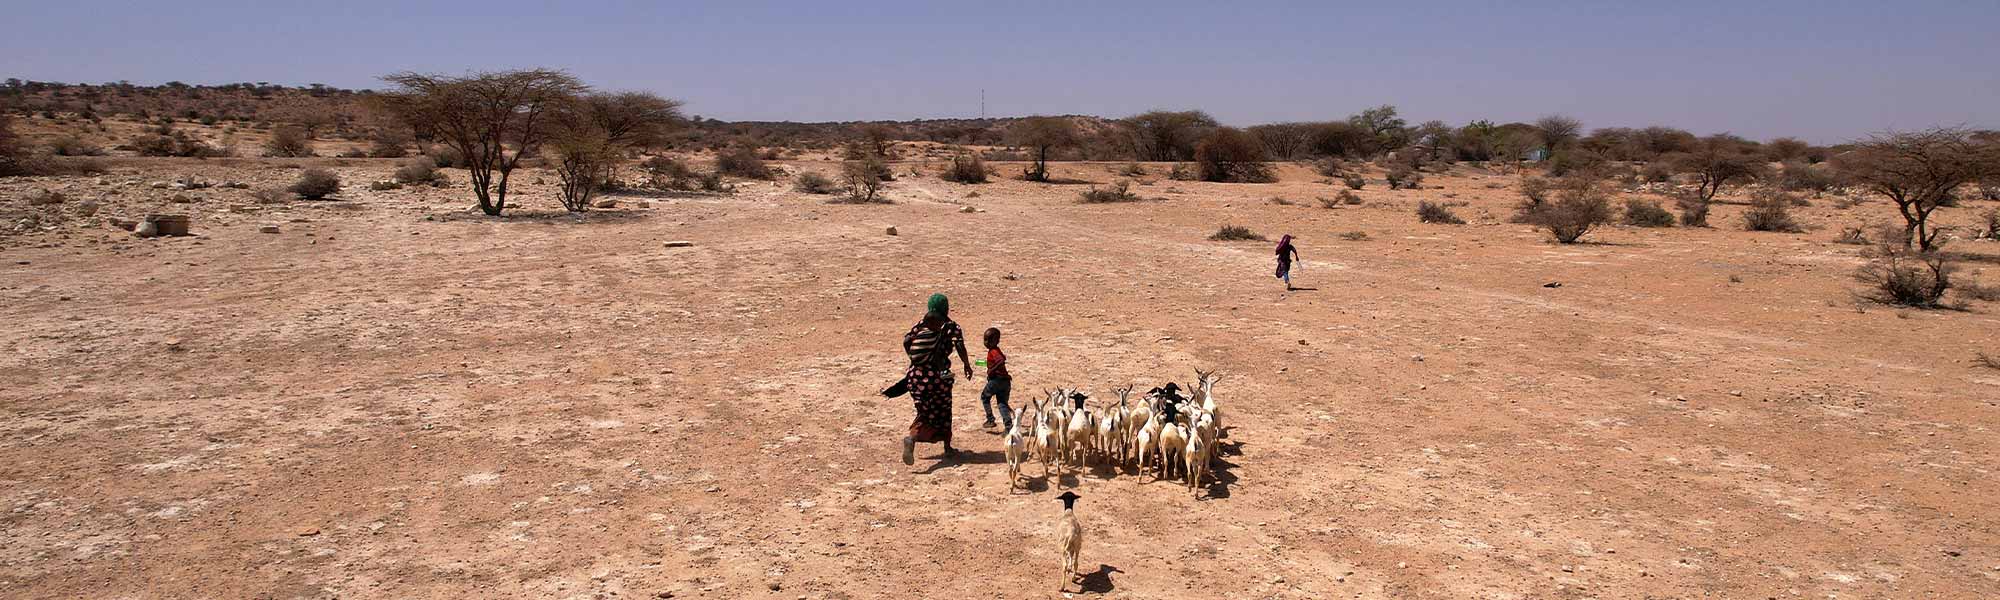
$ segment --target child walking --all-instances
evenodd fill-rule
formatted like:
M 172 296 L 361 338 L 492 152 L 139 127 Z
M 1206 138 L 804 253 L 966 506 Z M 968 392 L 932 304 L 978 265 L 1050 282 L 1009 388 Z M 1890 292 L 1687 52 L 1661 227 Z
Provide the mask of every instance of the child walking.
M 1013 412 L 1009 404 L 1011 385 L 1011 377 L 1006 368 L 1006 354 L 999 349 L 1001 331 L 996 327 L 986 329 L 983 335 L 984 344 L 988 351 L 985 362 L 987 382 L 981 392 L 981 402 L 986 414 L 984 427 L 991 428 L 995 426 L 993 406 L 992 400 L 997 400 L 1004 425 L 1003 429 L 1012 429 Z

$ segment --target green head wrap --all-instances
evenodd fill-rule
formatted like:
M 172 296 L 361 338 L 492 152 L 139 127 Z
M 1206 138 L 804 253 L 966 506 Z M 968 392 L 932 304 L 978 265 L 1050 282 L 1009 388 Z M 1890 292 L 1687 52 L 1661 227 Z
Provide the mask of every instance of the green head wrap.
M 927 316 L 933 316 L 941 318 L 946 317 L 949 311 L 949 302 L 947 298 L 944 294 L 939 293 L 931 295 L 927 303 Z

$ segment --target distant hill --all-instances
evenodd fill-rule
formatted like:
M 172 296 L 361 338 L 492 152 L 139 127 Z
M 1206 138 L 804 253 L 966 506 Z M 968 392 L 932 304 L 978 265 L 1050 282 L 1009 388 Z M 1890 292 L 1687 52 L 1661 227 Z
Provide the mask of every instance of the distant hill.
M 73 115 L 88 119 L 95 115 L 123 115 L 214 123 L 224 121 L 302 124 L 321 137 L 364 138 L 388 125 L 367 110 L 362 101 L 376 91 L 343 89 L 320 85 L 293 87 L 263 83 L 242 83 L 219 85 L 192 85 L 174 82 L 150 87 L 128 83 L 80 84 L 9 79 L 0 84 L 0 106 L 17 112 Z M 1001 145 L 1006 128 L 1019 117 L 929 120 L 820 122 L 691 120 L 674 146 L 707 147 L 745 142 L 762 146 L 831 147 L 859 138 L 865 128 L 878 127 L 888 130 L 890 139 L 970 145 Z M 1093 136 L 1111 127 L 1114 121 L 1094 116 L 1069 115 L 1084 135 Z

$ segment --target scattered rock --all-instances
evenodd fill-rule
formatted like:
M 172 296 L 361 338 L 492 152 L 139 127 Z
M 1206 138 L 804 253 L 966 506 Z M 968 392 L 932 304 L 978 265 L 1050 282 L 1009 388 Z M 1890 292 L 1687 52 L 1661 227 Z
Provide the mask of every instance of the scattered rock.
M 694 244 L 692 241 L 678 240 L 666 241 L 663 245 L 668 248 L 692 247 Z
M 965 213 L 973 213 L 977 212 L 977 209 L 971 206 L 963 206 L 958 212 Z
M 97 201 L 91 200 L 87 200 L 77 204 L 77 211 L 82 216 L 94 216 L 100 209 L 100 205 Z
M 1547 288 L 1560 288 L 1563 284 L 1560 282 L 1550 282 L 1542 285 L 1542 287 Z
M 195 200 L 191 195 L 177 193 L 168 198 L 169 202 L 184 204 L 191 203 Z
M 150 188 L 157 189 L 167 189 L 172 185 L 168 182 L 164 181 L 155 181 L 150 184 Z
M 233 213 L 256 213 L 261 211 L 263 207 L 256 205 L 231 205 L 228 210 Z
M 28 195 L 28 205 L 50 205 L 62 203 L 65 199 L 64 195 L 60 193 L 45 189 L 38 189 Z
M 113 226 L 128 231 L 134 231 L 138 221 L 119 217 L 110 217 L 106 221 Z
M 900 234 L 897 227 L 892 225 L 887 227 L 885 233 L 890 236 L 896 236 Z
M 157 224 L 151 221 L 141 221 L 136 223 L 132 230 L 136 237 L 148 238 L 159 236 Z
M 266 224 L 259 227 L 260 233 L 273 234 L 280 233 L 281 230 L 279 225 L 273 224 Z
M 305 537 L 316 536 L 320 534 L 320 529 L 316 527 L 304 527 L 296 531 L 296 534 L 301 537 Z
M 617 206 L 617 200 L 613 198 L 602 198 L 592 202 L 591 206 L 595 208 L 613 208 Z

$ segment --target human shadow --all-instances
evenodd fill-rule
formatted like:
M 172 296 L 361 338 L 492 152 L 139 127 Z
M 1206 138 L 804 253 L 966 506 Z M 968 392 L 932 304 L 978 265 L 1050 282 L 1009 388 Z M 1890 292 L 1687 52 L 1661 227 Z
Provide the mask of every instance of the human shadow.
M 930 474 L 939 469 L 962 465 L 984 465 L 1004 463 L 1005 459 L 1000 451 L 981 451 L 959 450 L 957 454 L 940 456 L 931 466 L 918 474 Z
M 1313 287 L 1294 287 L 1287 290 L 1289 292 L 1317 291 L 1319 291 L 1319 288 Z
M 1111 573 L 1123 573 L 1122 569 L 1106 564 L 1101 564 L 1095 572 L 1079 574 L 1077 581 L 1079 588 L 1082 592 L 1100 594 L 1107 594 L 1115 590 L 1115 585 L 1111 577 Z

